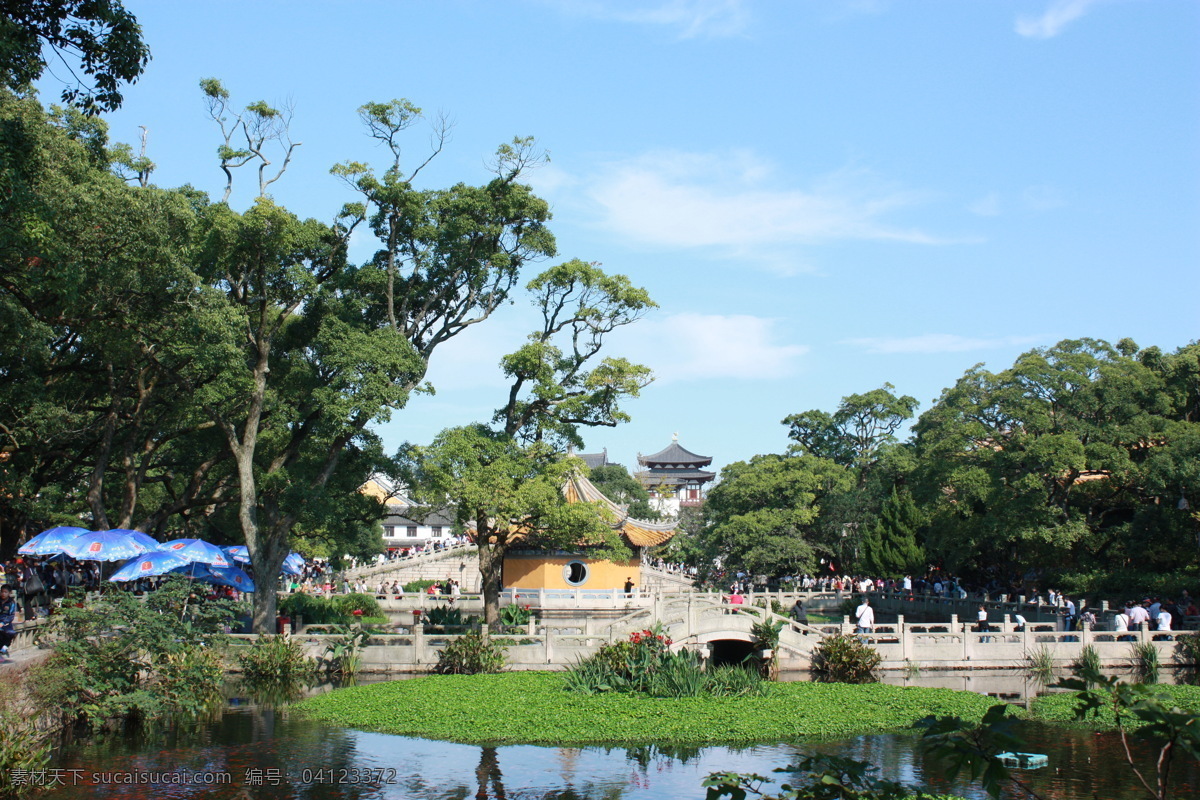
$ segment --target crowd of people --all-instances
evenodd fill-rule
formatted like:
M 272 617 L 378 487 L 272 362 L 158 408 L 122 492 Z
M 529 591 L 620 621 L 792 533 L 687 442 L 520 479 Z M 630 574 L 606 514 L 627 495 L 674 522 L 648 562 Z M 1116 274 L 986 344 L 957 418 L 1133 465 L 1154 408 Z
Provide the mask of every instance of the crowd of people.
M 745 572 L 719 573 L 712 580 L 723 581 L 714 587 L 740 597 L 751 591 L 776 590 L 869 595 L 877 592 L 965 600 L 999 601 L 1017 603 L 1022 596 L 1026 604 L 1032 606 L 1048 605 L 1057 610 L 1065 630 L 1076 630 L 1086 624 L 1092 629 L 1106 628 L 1121 632 L 1136 630 L 1145 621 L 1153 631 L 1181 630 L 1185 620 L 1200 618 L 1200 610 L 1194 597 L 1185 589 L 1178 597 L 1147 596 L 1141 600 L 1127 600 L 1122 603 L 1109 603 L 1110 613 L 1101 620 L 1093 609 L 1054 588 L 1048 588 L 1043 595 L 1030 585 L 1026 595 L 1017 584 L 1005 585 L 998 581 L 972 585 L 958 575 L 935 571 L 923 576 L 896 578 L 880 578 L 834 574 L 818 576 L 803 574 L 772 580 L 754 577 Z M 981 604 L 977 613 L 977 626 L 980 631 L 989 631 L 986 607 Z M 1024 624 L 1024 616 L 1016 615 L 1018 625 Z
M 3 585 L 10 587 L 10 592 L 25 620 L 46 615 L 54 599 L 63 598 L 71 587 L 80 587 L 90 591 L 98 588 L 100 584 L 100 568 L 96 562 L 74 560 L 64 556 L 48 558 L 25 556 L 21 556 L 3 563 Z

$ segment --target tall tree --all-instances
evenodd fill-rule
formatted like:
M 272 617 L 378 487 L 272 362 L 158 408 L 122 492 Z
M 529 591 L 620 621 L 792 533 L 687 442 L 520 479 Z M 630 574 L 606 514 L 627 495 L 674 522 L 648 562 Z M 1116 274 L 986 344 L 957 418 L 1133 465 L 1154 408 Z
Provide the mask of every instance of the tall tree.
M 578 459 L 563 459 L 565 448 L 580 444 L 579 426 L 613 426 L 629 419 L 619 406 L 625 398 L 635 397 L 652 378 L 648 369 L 619 358 L 598 358 L 608 332 L 637 320 L 655 304 L 623 275 L 607 275 L 596 265 L 574 260 L 547 269 L 527 285 L 543 321 L 523 346 L 502 360 L 502 368 L 511 381 L 506 404 L 497 411 L 491 428 L 480 426 L 443 432 L 429 449 L 413 452 L 415 483 L 432 503 L 448 499 L 459 521 L 473 528 L 478 549 L 487 625 L 498 628 L 501 570 L 505 554 L 518 541 L 537 543 L 555 549 L 587 549 L 627 558 L 630 553 L 600 509 L 587 504 L 567 504 L 561 490 L 571 473 L 583 468 Z
M 1101 340 L 1066 340 L 1019 356 L 1013 367 L 996 375 L 976 366 L 947 391 L 916 425 L 920 470 L 915 484 L 932 515 L 928 547 L 953 568 L 975 568 L 980 553 L 1010 573 L 1030 569 L 1137 568 L 1171 570 L 1193 548 L 1197 531 L 1186 509 L 1197 500 L 1191 469 L 1196 423 L 1188 421 L 1188 378 L 1183 378 L 1178 391 L 1168 381 L 1193 369 L 1195 346 L 1168 357 L 1153 352 L 1135 353 L 1137 346 L 1125 340 L 1118 349 Z
M 883 387 L 861 394 L 855 394 L 843 398 L 838 408 L 832 415 L 819 410 L 812 410 L 788 416 L 781 423 L 790 427 L 789 438 L 793 439 L 796 451 L 830 459 L 845 466 L 854 466 L 860 470 L 860 476 L 866 473 L 874 463 L 881 448 L 895 441 L 895 434 L 902 424 L 913 415 L 918 405 L 916 399 L 908 395 L 897 397 L 892 392 L 894 386 L 885 383 Z
M 920 514 L 910 492 L 904 487 L 893 487 L 888 499 L 884 502 L 877 520 L 869 529 L 862 541 L 861 571 L 872 576 L 897 578 L 907 575 L 924 573 L 925 561 L 924 551 L 918 543 L 918 530 L 921 523 Z
M 497 159 L 497 177 L 480 188 L 461 184 L 446 190 L 417 190 L 394 163 L 381 180 L 364 164 L 334 168 L 362 192 L 367 203 L 348 205 L 333 226 L 298 219 L 264 197 L 243 215 L 217 204 L 209 209 L 201 262 L 206 279 L 223 290 L 243 324 L 243 366 L 206 397 L 206 409 L 224 433 L 235 464 L 239 490 L 238 521 L 257 572 L 274 576 L 288 551 L 291 532 L 307 517 L 313 529 L 327 526 L 346 487 L 336 486 L 348 470 L 361 481 L 383 463 L 380 448 L 367 426 L 404 406 L 410 393 L 421 385 L 435 347 L 486 318 L 506 299 L 525 261 L 553 253 L 553 239 L 543 225 L 549 210 L 519 179 L 526 164 L 522 149 L 503 145 Z M 371 263 L 355 268 L 346 261 L 346 242 L 355 225 L 366 218 L 385 245 Z M 256 596 L 255 627 L 265 631 L 274 621 L 274 594 Z M 404 121 L 363 112 L 368 125 L 389 124 L 394 135 L 404 128 Z M 261 168 L 266 158 L 247 146 Z M 204 89 L 211 102 L 216 86 L 209 82 Z M 233 159 L 225 144 L 219 156 Z
M 47 56 L 71 74 L 62 92 L 62 101 L 78 107 L 90 115 L 116 109 L 122 102 L 121 87 L 138 79 L 151 57 L 136 19 L 118 0 L 0 0 L 0 84 L 11 90 L 23 90 L 40 78 L 47 67 Z
M 610 499 L 619 504 L 626 505 L 629 516 L 645 520 L 657 520 L 661 517 L 658 512 L 651 508 L 649 492 L 633 477 L 622 464 L 607 464 L 591 469 L 589 477 L 593 484 Z
M 203 284 L 190 263 L 197 220 L 194 192 L 130 187 L 109 172 L 106 125 L 68 109 L 56 109 L 48 116 L 34 100 L 22 100 L 0 91 L 0 122 L 5 128 L 0 178 L 9 199 L 0 213 L 0 326 L 5 331 L 4 382 L 0 389 L 0 424 L 5 432 L 5 548 L 15 545 L 26 522 L 43 524 L 87 513 L 97 527 L 136 525 L 152 532 L 171 517 L 219 504 L 220 492 L 207 478 L 219 465 L 205 418 L 198 413 L 188 388 L 221 371 L 237 351 L 227 346 L 233 330 L 219 294 Z
M 841 558 L 843 546 L 839 536 L 823 537 L 817 523 L 824 499 L 853 485 L 852 473 L 832 460 L 806 455 L 758 455 L 749 461 L 730 464 L 722 470 L 720 482 L 709 493 L 705 506 L 706 525 L 701 535 L 708 565 L 718 561 L 723 568 L 773 576 L 816 571 L 818 557 Z

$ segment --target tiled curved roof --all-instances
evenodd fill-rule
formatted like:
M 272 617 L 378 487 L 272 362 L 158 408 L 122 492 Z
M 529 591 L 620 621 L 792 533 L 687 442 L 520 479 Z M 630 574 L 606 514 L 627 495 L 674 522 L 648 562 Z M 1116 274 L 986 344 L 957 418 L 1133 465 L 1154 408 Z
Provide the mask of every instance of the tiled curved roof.
M 702 466 L 706 466 L 712 462 L 712 457 L 704 456 L 693 453 L 680 446 L 677 442 L 672 442 L 668 447 L 657 453 L 646 456 L 638 456 L 639 463 L 646 466 L 654 465 Z
M 670 540 L 675 534 L 678 521 L 666 522 L 662 523 L 635 519 L 629 516 L 626 508 L 615 503 L 605 495 L 587 478 L 577 474 L 562 487 L 563 494 L 568 503 L 599 503 L 606 512 L 613 530 L 619 530 L 630 546 L 641 547 L 650 547 L 662 544 Z M 509 529 L 514 534 L 510 540 L 524 539 L 525 533 L 518 522 Z M 467 533 L 474 538 L 478 535 L 474 523 L 467 523 Z
M 614 502 L 606 496 L 585 477 L 577 474 L 563 486 L 563 494 L 569 503 L 583 502 L 598 503 L 612 514 L 614 519 L 618 521 L 613 527 L 619 530 L 631 545 L 642 547 L 655 546 L 666 542 L 674 536 L 678 521 L 661 523 L 635 519 L 629 516 L 626 509 Z

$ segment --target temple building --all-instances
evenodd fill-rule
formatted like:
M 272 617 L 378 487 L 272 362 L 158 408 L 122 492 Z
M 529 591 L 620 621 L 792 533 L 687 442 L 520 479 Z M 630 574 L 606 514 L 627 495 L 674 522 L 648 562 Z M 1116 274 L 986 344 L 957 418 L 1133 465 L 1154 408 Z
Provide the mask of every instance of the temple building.
M 638 455 L 638 462 L 644 469 L 634 474 L 635 478 L 651 493 L 651 506 L 664 515 L 677 518 L 682 508 L 702 506 L 705 496 L 705 484 L 715 479 L 715 473 L 701 469 L 711 464 L 712 457 L 695 454 L 680 446 L 677 433 L 668 447 L 657 453 L 647 456 Z
M 585 477 L 577 474 L 561 489 L 568 503 L 594 503 L 600 505 L 614 530 L 618 531 L 633 554 L 632 559 L 616 561 L 598 558 L 586 552 L 551 552 L 536 548 L 524 549 L 518 545 L 505 554 L 502 570 L 503 588 L 521 590 L 544 589 L 577 589 L 610 591 L 623 588 L 627 579 L 639 586 L 642 549 L 665 544 L 675 533 L 677 522 L 654 522 L 635 519 L 629 516 L 626 508 L 613 502 Z

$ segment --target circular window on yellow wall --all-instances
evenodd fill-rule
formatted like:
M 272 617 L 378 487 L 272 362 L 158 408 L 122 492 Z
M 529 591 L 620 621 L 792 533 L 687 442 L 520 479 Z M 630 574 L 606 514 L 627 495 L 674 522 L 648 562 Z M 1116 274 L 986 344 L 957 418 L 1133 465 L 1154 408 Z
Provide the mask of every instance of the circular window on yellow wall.
M 588 580 L 589 572 L 587 565 L 580 561 L 572 561 L 563 566 L 563 576 L 565 581 L 572 586 L 579 586 L 584 584 Z

